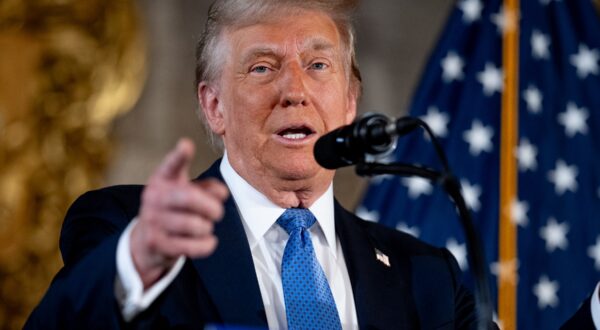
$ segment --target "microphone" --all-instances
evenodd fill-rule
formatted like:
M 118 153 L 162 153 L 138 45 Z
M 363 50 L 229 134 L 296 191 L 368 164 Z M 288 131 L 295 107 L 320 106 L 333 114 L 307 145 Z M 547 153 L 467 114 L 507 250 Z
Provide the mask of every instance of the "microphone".
M 397 136 L 406 134 L 419 126 L 419 120 L 414 118 L 406 117 L 400 119 L 395 122 L 383 114 L 370 113 L 365 114 L 349 125 L 343 126 L 328 133 L 319 138 L 316 143 L 314 149 L 314 155 L 317 162 L 326 169 L 336 169 L 342 167 L 364 162 L 368 156 L 375 156 L 387 153 L 395 148 Z

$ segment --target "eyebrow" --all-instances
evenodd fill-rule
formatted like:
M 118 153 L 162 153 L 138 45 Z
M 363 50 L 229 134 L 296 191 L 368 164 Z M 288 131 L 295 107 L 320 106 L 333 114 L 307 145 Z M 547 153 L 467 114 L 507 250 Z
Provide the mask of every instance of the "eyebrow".
M 336 48 L 332 43 L 332 42 L 327 39 L 320 37 L 314 37 L 316 38 L 311 38 L 307 40 L 303 46 L 311 50 L 320 51 L 328 51 L 333 50 Z
M 264 57 L 281 57 L 283 56 L 274 49 L 274 48 L 266 46 L 258 46 L 247 51 L 241 59 L 241 63 L 246 63 L 257 58 Z
M 240 62 L 242 63 L 246 63 L 258 58 L 265 57 L 271 57 L 280 58 L 284 56 L 276 47 L 265 45 L 260 45 L 246 51 Z M 304 50 L 315 51 L 319 51 L 332 52 L 336 47 L 328 40 L 324 38 L 316 37 L 315 38 L 311 38 L 305 41 L 302 47 Z

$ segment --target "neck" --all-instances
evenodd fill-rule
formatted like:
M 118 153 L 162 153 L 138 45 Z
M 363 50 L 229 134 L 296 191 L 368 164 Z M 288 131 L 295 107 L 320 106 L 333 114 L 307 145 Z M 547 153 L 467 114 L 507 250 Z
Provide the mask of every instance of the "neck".
M 320 182 L 309 182 L 312 180 L 295 180 L 291 181 L 281 180 L 274 180 L 271 182 L 266 181 L 258 182 L 247 181 L 270 200 L 277 205 L 283 208 L 308 208 L 313 205 L 313 203 L 325 193 L 331 184 L 331 180 Z
M 283 208 L 308 208 L 328 190 L 336 171 L 321 169 L 312 175 L 304 177 L 285 177 L 263 168 L 259 171 L 249 171 L 245 166 L 239 166 L 234 162 L 229 161 L 231 168 L 250 185 L 261 193 L 273 203 Z

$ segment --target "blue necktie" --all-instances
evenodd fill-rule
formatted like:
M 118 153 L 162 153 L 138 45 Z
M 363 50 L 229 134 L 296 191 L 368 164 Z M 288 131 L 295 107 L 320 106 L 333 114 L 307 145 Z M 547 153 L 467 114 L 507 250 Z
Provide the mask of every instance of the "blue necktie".
M 276 222 L 290 235 L 284 251 L 282 263 L 282 280 L 288 327 L 290 330 L 303 329 L 342 329 L 334 299 L 324 273 L 316 257 L 308 229 L 314 224 L 316 220 L 313 214 L 307 209 L 287 209 Z

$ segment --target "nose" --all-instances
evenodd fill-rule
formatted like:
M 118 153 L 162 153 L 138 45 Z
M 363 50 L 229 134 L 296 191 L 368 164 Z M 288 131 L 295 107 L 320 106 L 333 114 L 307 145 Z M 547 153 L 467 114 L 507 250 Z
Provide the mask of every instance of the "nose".
M 305 73 L 300 65 L 290 65 L 284 73 L 280 82 L 281 84 L 281 98 L 280 105 L 285 108 L 308 105 L 307 92 L 305 82 Z

